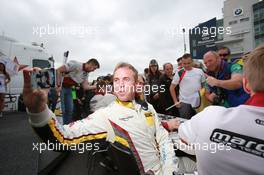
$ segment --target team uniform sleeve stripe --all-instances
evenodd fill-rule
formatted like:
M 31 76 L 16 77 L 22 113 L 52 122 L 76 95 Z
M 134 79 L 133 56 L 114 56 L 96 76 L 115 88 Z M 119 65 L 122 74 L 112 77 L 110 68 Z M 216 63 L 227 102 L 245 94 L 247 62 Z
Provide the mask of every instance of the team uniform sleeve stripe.
M 129 148 L 129 145 L 126 139 L 123 138 L 118 136 L 115 136 L 115 141 L 119 143 L 128 148 Z
M 101 139 L 105 139 L 107 136 L 107 132 L 104 132 L 93 134 L 82 135 L 77 137 L 70 138 L 66 138 L 60 131 L 56 126 L 56 121 L 53 117 L 49 122 L 48 124 L 55 138 L 60 142 L 64 144 L 78 144 L 82 142 L 96 140 Z

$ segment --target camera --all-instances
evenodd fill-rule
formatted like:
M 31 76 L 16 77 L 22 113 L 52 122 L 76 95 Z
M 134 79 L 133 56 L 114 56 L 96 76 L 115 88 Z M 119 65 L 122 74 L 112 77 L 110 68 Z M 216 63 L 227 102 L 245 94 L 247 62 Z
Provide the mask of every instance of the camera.
M 47 88 L 54 88 L 56 85 L 56 70 L 53 68 L 49 68 L 47 69 L 43 69 L 39 71 L 31 73 L 31 85 L 33 89 L 42 88 L 40 89 Z

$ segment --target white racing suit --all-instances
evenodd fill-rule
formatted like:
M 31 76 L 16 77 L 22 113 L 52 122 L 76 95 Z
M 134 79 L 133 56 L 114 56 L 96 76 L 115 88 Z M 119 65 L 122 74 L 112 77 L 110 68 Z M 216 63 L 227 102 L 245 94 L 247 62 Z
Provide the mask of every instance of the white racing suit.
M 65 144 L 75 144 L 92 141 L 99 139 L 104 139 L 110 142 L 118 142 L 130 149 L 134 156 L 141 173 L 142 174 L 151 171 L 156 175 L 172 175 L 172 172 L 177 170 L 177 160 L 174 153 L 172 141 L 168 136 L 168 132 L 163 127 L 153 107 L 149 104 L 148 110 L 143 110 L 140 105 L 135 102 L 121 102 L 117 100 L 104 109 L 100 109 L 84 119 L 67 125 L 61 125 L 56 119 L 55 115 L 47 108 L 40 113 L 32 113 L 28 112 L 30 118 L 29 120 L 38 135 L 46 142 L 58 142 Z

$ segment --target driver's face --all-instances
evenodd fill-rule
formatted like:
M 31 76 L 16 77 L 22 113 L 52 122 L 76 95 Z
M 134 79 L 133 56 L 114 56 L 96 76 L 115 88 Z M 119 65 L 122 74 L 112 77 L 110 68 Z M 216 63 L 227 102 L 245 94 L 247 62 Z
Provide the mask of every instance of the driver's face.
M 134 99 L 135 93 L 135 86 L 136 84 L 134 75 L 135 75 L 133 71 L 126 67 L 122 67 L 122 68 L 117 69 L 114 74 L 113 79 L 114 93 L 120 101 L 130 101 Z

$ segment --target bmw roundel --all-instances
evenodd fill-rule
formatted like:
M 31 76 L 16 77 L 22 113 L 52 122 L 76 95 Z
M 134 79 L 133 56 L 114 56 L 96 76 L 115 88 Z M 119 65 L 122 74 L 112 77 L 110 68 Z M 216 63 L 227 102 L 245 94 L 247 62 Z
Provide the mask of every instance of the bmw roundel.
M 243 9 L 242 8 L 238 8 L 234 10 L 234 16 L 239 16 L 243 14 Z

